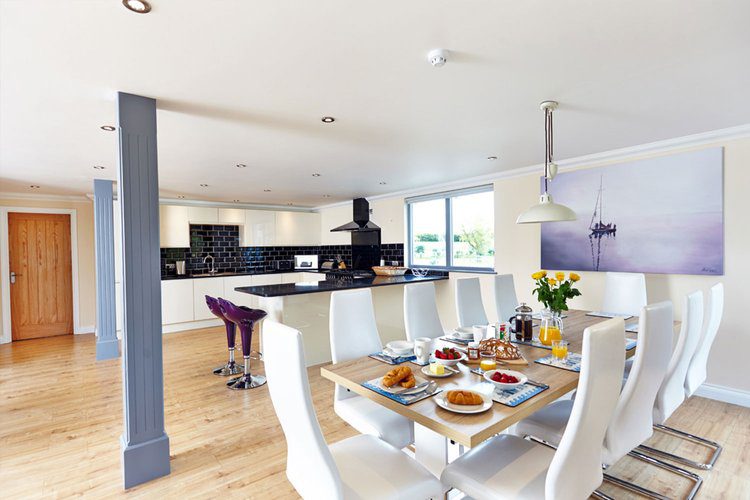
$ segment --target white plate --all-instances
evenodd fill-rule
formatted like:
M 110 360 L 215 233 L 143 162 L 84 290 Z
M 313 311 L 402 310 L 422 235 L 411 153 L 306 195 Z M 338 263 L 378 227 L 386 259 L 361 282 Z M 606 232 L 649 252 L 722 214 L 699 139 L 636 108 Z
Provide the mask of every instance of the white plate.
M 473 340 L 474 336 L 473 327 L 460 327 L 453 330 L 453 335 L 458 338 L 465 340 Z
M 378 381 L 378 387 L 387 392 L 394 394 L 399 394 L 406 393 L 414 388 L 403 388 L 400 384 L 396 384 L 390 388 L 383 385 L 381 377 Z M 416 385 L 417 386 L 420 384 L 428 382 L 428 380 L 415 375 Z
M 411 354 L 413 353 L 414 346 L 413 342 L 401 340 L 397 340 L 386 343 L 386 348 L 396 354 L 401 356 Z
M 430 366 L 428 365 L 423 367 L 422 366 L 421 372 L 425 375 L 429 377 L 438 378 L 443 378 L 448 377 L 454 374 L 453 372 L 448 370 L 448 369 L 445 370 L 443 375 L 436 375 L 431 373 L 430 370 Z
M 478 393 L 483 399 L 483 404 L 470 406 L 464 405 L 457 405 L 449 403 L 446 398 L 447 392 L 450 390 L 446 389 L 433 398 L 438 406 L 455 413 L 470 414 L 482 413 L 482 412 L 486 411 L 492 407 L 493 403 L 491 396 L 475 391 L 471 391 Z M 453 388 L 452 390 L 470 390 L 468 389 L 459 389 Z

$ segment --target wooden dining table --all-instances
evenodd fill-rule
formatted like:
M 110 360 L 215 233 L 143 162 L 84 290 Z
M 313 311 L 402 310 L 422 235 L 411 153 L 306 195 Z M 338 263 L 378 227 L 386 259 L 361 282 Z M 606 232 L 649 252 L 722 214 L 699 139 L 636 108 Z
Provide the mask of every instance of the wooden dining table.
M 488 411 L 476 414 L 458 414 L 442 408 L 430 397 L 408 405 L 404 405 L 367 388 L 361 383 L 385 375 L 393 366 L 369 357 L 363 357 L 345 362 L 328 365 L 321 368 L 322 376 L 415 422 L 415 456 L 421 463 L 438 476 L 448 462 L 448 440 L 469 447 L 474 447 L 577 388 L 579 373 L 537 363 L 536 359 L 551 355 L 552 350 L 515 343 L 529 365 L 504 365 L 498 362 L 498 367 L 523 372 L 530 380 L 548 385 L 547 389 L 515 407 L 494 403 Z M 581 353 L 584 329 L 608 319 L 586 315 L 587 311 L 571 310 L 564 319 L 564 337 L 569 343 L 569 352 Z M 469 371 L 476 366 L 460 363 L 455 368 L 460 372 L 445 378 L 433 378 L 441 389 L 472 388 L 491 394 L 494 388 L 480 376 Z M 425 378 L 417 364 L 406 362 L 418 377 Z M 446 346 L 459 347 L 454 344 L 439 340 L 435 343 L 437 348 Z M 626 319 L 625 324 L 638 323 L 637 316 Z M 626 357 L 632 357 L 636 351 L 632 348 L 626 352 Z M 636 338 L 636 334 L 626 333 L 626 338 Z M 534 329 L 538 328 L 539 321 L 535 321 Z

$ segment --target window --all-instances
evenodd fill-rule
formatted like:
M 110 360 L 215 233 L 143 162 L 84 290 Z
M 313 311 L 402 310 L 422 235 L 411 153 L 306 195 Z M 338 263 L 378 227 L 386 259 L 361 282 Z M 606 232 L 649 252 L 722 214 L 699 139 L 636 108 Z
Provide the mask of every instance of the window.
M 492 270 L 494 266 L 494 194 L 492 184 L 473 188 L 410 198 L 406 199 L 409 247 L 409 265 L 413 267 L 422 267 L 452 270 Z

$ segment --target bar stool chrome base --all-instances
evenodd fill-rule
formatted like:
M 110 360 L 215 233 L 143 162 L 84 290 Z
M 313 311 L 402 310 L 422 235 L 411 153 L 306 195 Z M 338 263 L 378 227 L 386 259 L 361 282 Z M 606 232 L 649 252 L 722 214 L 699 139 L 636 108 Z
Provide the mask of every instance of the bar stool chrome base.
M 256 388 L 266 384 L 266 377 L 262 375 L 256 375 L 246 374 L 241 377 L 231 380 L 227 382 L 227 387 L 234 390 L 243 390 Z
M 243 367 L 236 362 L 232 362 L 216 368 L 213 370 L 213 374 L 215 375 L 224 377 L 234 375 L 238 375 L 243 373 Z

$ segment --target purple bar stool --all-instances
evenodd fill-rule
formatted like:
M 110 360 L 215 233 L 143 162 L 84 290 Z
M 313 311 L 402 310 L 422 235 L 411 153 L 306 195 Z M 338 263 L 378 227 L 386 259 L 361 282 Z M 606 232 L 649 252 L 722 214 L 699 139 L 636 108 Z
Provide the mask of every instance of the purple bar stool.
M 232 389 L 241 390 L 255 388 L 266 384 L 266 377 L 262 375 L 251 375 L 250 370 L 250 364 L 251 344 L 253 329 L 256 322 L 264 318 L 267 314 L 265 311 L 244 306 L 238 306 L 226 300 L 219 298 L 219 304 L 224 317 L 233 322 L 239 327 L 242 341 L 242 347 L 244 362 L 244 368 L 242 376 L 227 382 L 227 386 Z
M 235 354 L 236 324 L 224 317 L 217 299 L 206 294 L 205 298 L 207 306 L 212 313 L 224 322 L 226 331 L 229 356 L 228 361 L 225 365 L 218 367 L 213 370 L 213 374 L 220 376 L 224 376 L 237 375 L 243 373 L 243 368 L 235 362 Z

